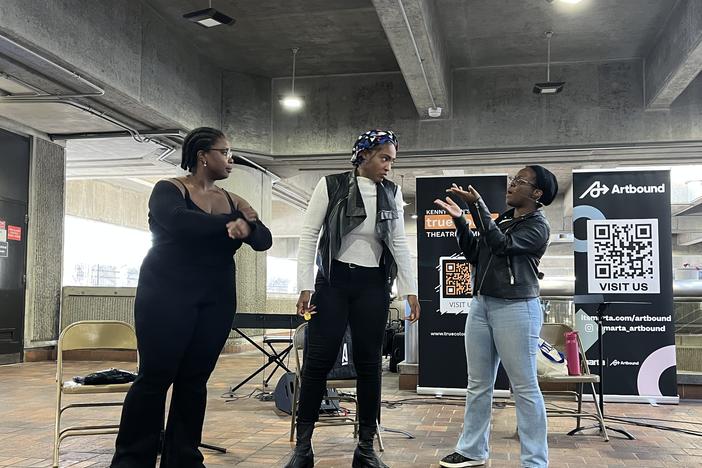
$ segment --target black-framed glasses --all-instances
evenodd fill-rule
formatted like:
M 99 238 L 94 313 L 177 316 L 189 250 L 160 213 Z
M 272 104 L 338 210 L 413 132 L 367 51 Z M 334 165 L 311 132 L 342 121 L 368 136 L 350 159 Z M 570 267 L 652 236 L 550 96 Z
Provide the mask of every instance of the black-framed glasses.
M 210 151 L 215 151 L 219 152 L 224 156 L 227 158 L 232 158 L 233 154 L 233 150 L 230 148 L 210 148 Z
M 515 177 L 508 177 L 508 182 L 509 186 L 525 185 L 529 185 L 536 189 L 539 189 L 536 185 L 529 181 L 521 177 L 517 176 Z

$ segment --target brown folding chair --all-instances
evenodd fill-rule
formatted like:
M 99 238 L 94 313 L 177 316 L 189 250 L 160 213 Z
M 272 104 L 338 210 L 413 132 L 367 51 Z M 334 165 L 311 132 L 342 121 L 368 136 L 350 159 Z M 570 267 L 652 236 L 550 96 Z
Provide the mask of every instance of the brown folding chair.
M 82 408 L 116 406 L 122 406 L 123 401 L 115 402 L 102 402 L 88 401 L 62 406 L 62 395 L 79 395 L 117 393 L 127 393 L 132 383 L 100 385 L 82 385 L 63 380 L 63 355 L 64 351 L 85 350 L 137 350 L 137 343 L 135 331 L 128 323 L 117 321 L 97 320 L 75 322 L 64 329 L 59 338 L 57 348 L 56 395 L 56 414 L 54 438 L 53 467 L 58 467 L 59 459 L 59 449 L 61 441 L 67 437 L 109 434 L 114 434 L 118 432 L 119 424 L 76 426 L 61 428 L 61 417 L 68 408 Z
M 560 376 L 538 376 L 539 383 L 558 384 L 577 384 L 577 391 L 560 390 L 556 391 L 543 391 L 544 396 L 548 395 L 575 396 L 578 405 L 576 410 L 564 408 L 554 409 L 548 409 L 546 414 L 550 417 L 574 417 L 578 420 L 576 428 L 568 434 L 573 435 L 580 427 L 581 418 L 591 418 L 597 421 L 605 441 L 609 440 L 603 417 L 598 404 L 598 396 L 595 386 L 600 380 L 599 376 L 591 374 L 588 366 L 584 348 L 578 336 L 579 356 L 581 375 L 577 376 L 566 375 Z M 565 354 L 565 333 L 572 331 L 572 328 L 564 324 L 544 324 L 541 329 L 540 336 L 559 351 Z M 593 398 L 596 413 L 584 413 L 582 409 L 583 385 L 588 386 Z

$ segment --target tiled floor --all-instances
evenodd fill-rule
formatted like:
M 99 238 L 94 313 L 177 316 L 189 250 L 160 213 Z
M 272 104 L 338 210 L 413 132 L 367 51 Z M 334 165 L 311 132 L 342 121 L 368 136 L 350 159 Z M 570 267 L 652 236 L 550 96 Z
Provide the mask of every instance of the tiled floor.
M 259 355 L 248 353 L 222 356 L 210 384 L 209 401 L 204 433 L 204 442 L 226 447 L 229 453 L 221 454 L 204 450 L 207 467 L 281 467 L 292 449 L 288 439 L 290 416 L 276 412 L 273 402 L 249 398 L 228 401 L 220 396 L 262 362 Z M 27 467 L 51 466 L 52 437 L 54 414 L 54 363 L 42 362 L 0 367 L 0 466 Z M 632 442 L 615 436 L 608 444 L 595 435 L 571 437 L 564 434 L 575 425 L 572 418 L 550 418 L 550 462 L 552 467 L 702 467 L 702 437 L 649 428 L 626 426 L 638 438 Z M 459 401 L 431 400 L 408 402 L 393 409 L 383 408 L 383 426 L 410 432 L 415 438 L 411 440 L 400 434 L 388 432 L 383 433 L 386 449 L 382 458 L 391 467 L 437 467 L 439 458 L 452 451 L 463 421 L 463 407 Z M 94 436 L 67 439 L 61 447 L 61 467 L 107 467 L 110 459 L 115 436 Z M 491 467 L 519 467 L 519 445 L 515 437 L 515 414 L 512 406 L 496 407 L 491 438 Z M 608 404 L 608 415 L 684 420 L 690 423 L 678 426 L 697 431 L 702 431 L 702 404 L 686 402 L 678 406 L 663 406 Z M 349 427 L 317 429 L 314 441 L 318 467 L 350 467 L 354 443 Z M 397 390 L 397 375 L 385 372 L 383 398 L 388 401 L 417 397 L 414 393 Z M 109 367 L 112 363 L 70 362 L 69 375 L 83 374 L 86 369 L 94 370 Z M 118 420 L 119 409 L 91 410 L 82 423 L 93 418 Z M 241 396 L 256 390 L 255 384 L 242 387 Z M 69 414 L 67 423 L 78 421 Z M 254 381 L 260 386 L 261 378 Z

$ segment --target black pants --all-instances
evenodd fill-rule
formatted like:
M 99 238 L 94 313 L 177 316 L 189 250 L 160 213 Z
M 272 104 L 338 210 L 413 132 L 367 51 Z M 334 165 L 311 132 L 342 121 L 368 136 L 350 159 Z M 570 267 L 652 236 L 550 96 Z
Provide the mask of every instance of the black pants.
M 112 468 L 151 468 L 155 466 L 164 418 L 166 396 L 169 386 L 173 388 L 160 466 L 164 468 L 182 467 L 186 468 L 203 467 L 203 457 L 199 450 L 206 406 L 206 384 L 231 329 L 235 309 L 234 266 L 223 268 L 203 267 L 183 269 L 175 268 L 168 269 L 145 261 L 141 271 L 135 305 L 135 319 L 140 361 L 138 375 L 125 399 Z
M 375 427 L 380 404 L 381 392 L 381 358 L 383 337 L 388 314 L 389 300 L 389 291 L 384 281 L 383 268 L 356 267 L 335 261 L 332 266 L 332 280 L 328 282 L 318 276 L 312 301 L 317 307 L 307 329 L 307 351 L 304 359 L 298 417 L 298 423 L 307 424 L 317 422 L 322 398 L 326 387 L 326 378 L 336 359 L 348 323 L 351 329 L 353 358 L 357 373 L 357 395 L 360 426 Z

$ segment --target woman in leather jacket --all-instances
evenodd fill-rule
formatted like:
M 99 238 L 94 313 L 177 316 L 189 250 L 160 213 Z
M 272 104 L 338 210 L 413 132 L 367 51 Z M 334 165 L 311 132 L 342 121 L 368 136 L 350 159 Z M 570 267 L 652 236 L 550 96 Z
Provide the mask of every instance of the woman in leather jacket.
M 555 175 L 540 166 L 527 166 L 510 179 L 506 200 L 512 208 L 493 221 L 488 208 L 476 190 L 471 185 L 466 188 L 454 185 L 446 191 L 467 203 L 478 232 L 470 231 L 460 206 L 449 197 L 434 202 L 454 218 L 458 243 L 470 265 L 473 297 L 466 322 L 465 335 L 468 375 L 464 427 L 454 452 L 441 460 L 440 466 L 455 468 L 485 465 L 487 458 L 493 388 L 500 360 L 509 377 L 514 394 L 521 449 L 521 466 L 525 468 L 542 468 L 548 466 L 547 425 L 544 401 L 537 382 L 536 359 L 538 340 L 543 318 L 539 300 L 539 263 L 549 242 L 550 229 L 547 220 L 539 208 L 552 202 L 558 191 Z
M 420 311 L 404 226 L 402 194 L 398 186 L 386 178 L 396 158 L 398 142 L 393 132 L 386 130 L 371 130 L 359 136 L 352 151 L 353 170 L 323 177 L 313 192 L 304 220 L 298 255 L 298 287 L 300 291 L 296 312 L 310 319 L 307 330 L 307 345 L 302 373 L 299 409 L 297 415 L 297 444 L 286 468 L 305 468 L 314 466 L 311 438 L 325 388 L 327 375 L 335 363 L 347 325 L 351 329 L 353 359 L 357 375 L 359 442 L 353 457 L 352 467 L 378 468 L 387 467 L 373 451 L 373 440 L 376 433 L 381 391 L 381 347 L 388 314 L 390 289 L 396 277 L 399 296 L 407 299 L 411 310 L 410 321 L 418 320 Z M 315 280 L 313 267 L 315 257 L 318 268 Z

